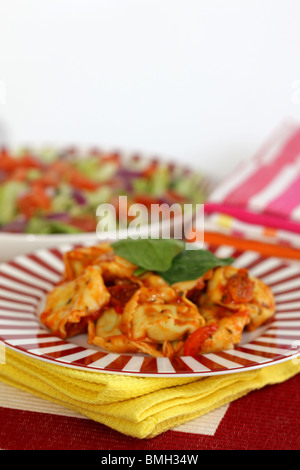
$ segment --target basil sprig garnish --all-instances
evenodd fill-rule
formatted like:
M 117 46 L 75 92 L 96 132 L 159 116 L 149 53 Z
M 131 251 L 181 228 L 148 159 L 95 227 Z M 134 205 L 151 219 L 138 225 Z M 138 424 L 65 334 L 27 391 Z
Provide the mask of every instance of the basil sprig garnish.
M 139 267 L 138 272 L 149 271 L 165 271 L 169 269 L 175 256 L 183 250 L 185 246 L 183 242 L 177 240 L 169 239 L 125 239 L 123 240 L 119 240 L 113 243 L 112 246 L 116 254 L 126 259 Z
M 194 280 L 202 276 L 211 269 L 221 266 L 231 265 L 235 258 L 225 258 L 221 259 L 215 256 L 214 254 L 207 250 L 201 249 L 195 250 L 185 250 L 178 254 L 173 260 L 171 267 L 166 271 L 158 273 L 170 284 L 185 281 Z
M 146 271 L 151 271 L 155 272 L 165 279 L 170 284 L 183 281 L 194 280 L 200 277 L 210 270 L 216 267 L 229 265 L 233 263 L 234 258 L 218 258 L 213 253 L 208 250 L 202 249 L 187 249 L 184 242 L 172 239 L 125 239 L 111 243 L 115 253 L 133 263 L 138 267 L 135 273 L 137 276 L 142 274 Z

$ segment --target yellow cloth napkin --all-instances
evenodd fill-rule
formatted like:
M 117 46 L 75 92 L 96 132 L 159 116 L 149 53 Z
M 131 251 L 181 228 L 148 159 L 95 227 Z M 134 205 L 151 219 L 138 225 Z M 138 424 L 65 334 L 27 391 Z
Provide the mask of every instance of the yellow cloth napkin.
M 230 402 L 252 391 L 268 385 L 283 382 L 300 372 L 300 359 L 296 359 L 263 368 L 250 371 L 202 378 L 158 377 L 140 377 L 92 372 L 56 365 L 30 358 L 6 347 L 6 363 L 0 365 L 0 380 L 8 384 L 81 413 L 93 420 L 108 426 L 124 434 L 141 439 L 150 438 L 200 416 L 220 406 Z

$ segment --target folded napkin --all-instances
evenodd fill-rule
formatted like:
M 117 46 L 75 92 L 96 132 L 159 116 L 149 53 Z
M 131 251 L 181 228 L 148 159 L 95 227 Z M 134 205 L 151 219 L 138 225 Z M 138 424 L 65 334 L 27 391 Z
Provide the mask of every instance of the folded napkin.
M 203 378 L 178 378 L 134 377 L 85 371 L 52 364 L 33 359 L 12 350 L 6 349 L 6 363 L 0 366 L 0 381 L 68 408 L 122 433 L 140 439 L 151 438 L 159 434 L 198 417 L 264 386 L 282 382 L 292 377 L 300 371 L 300 362 L 296 359 L 260 369 L 250 371 Z
M 217 231 L 240 238 L 249 238 L 279 244 L 300 247 L 300 127 L 289 124 L 281 127 L 269 140 L 252 159 L 243 162 L 226 178 L 216 187 L 205 204 L 205 231 Z

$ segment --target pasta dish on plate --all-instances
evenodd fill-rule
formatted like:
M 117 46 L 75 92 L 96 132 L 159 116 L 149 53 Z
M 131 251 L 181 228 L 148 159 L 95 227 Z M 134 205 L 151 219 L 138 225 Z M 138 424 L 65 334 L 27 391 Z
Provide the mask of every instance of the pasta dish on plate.
M 69 338 L 82 333 L 87 334 L 88 343 L 110 352 L 146 354 L 155 357 L 189 356 L 231 349 L 240 343 L 243 331 L 254 331 L 274 316 L 275 304 L 271 289 L 259 279 L 254 277 L 245 269 L 234 267 L 234 259 L 223 260 L 204 250 L 185 250 L 184 245 L 167 240 L 144 240 L 125 240 L 109 244 L 75 248 L 64 254 L 64 271 L 62 280 L 48 293 L 45 306 L 40 318 L 41 322 L 56 335 L 62 338 Z M 145 268 L 146 248 L 150 254 L 147 266 L 153 265 L 153 269 Z M 168 262 L 164 265 L 163 252 Z

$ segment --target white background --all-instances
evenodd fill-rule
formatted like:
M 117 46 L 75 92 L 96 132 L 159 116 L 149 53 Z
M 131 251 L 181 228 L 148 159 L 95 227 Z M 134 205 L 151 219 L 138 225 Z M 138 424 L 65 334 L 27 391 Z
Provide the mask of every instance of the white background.
M 71 144 L 110 147 L 144 152 L 190 164 L 218 177 L 224 176 L 241 160 L 252 156 L 270 134 L 285 120 L 300 120 L 300 0 L 0 0 L 0 140 L 15 145 L 67 145 Z

